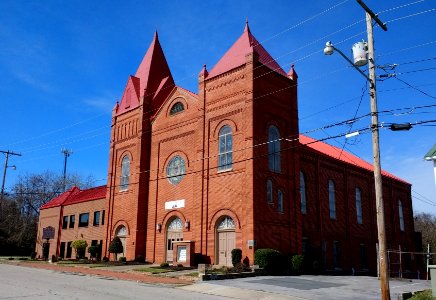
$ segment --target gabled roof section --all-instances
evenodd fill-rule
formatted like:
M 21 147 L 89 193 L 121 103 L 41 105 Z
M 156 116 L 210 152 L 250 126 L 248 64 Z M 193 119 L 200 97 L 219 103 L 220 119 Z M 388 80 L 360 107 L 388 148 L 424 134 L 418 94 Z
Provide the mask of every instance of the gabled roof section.
M 165 105 L 168 101 L 173 99 L 174 95 L 174 94 L 178 92 L 186 95 L 186 94 L 195 99 L 198 100 L 198 95 L 193 92 L 179 86 L 175 86 L 172 90 L 170 94 L 164 100 L 161 105 L 152 116 L 151 118 L 152 122 L 161 114 L 163 109 Z
M 303 135 L 299 135 L 299 140 L 302 145 L 310 148 L 316 151 L 328 156 L 332 158 L 357 167 L 373 172 L 373 165 L 358 157 L 352 154 L 341 149 L 328 144 L 309 137 Z M 386 171 L 382 170 L 382 175 L 402 182 L 410 185 L 411 184 L 402 179 Z
M 74 204 L 90 201 L 106 198 L 106 185 L 102 185 L 104 186 L 100 186 L 84 190 L 82 190 L 68 198 L 63 204 L 64 206 Z
M 133 83 L 134 89 L 138 96 L 138 106 L 142 98 L 145 98 L 143 103 L 149 104 L 152 111 L 159 107 L 165 99 L 171 92 L 175 84 L 167 62 L 158 38 L 157 32 L 155 32 L 154 38 L 145 55 L 134 76 L 130 76 L 130 79 Z M 117 110 L 117 114 L 119 114 L 134 108 L 132 98 L 129 107 L 126 107 L 122 99 Z M 127 90 L 129 86 L 129 82 L 124 93 L 123 97 L 128 95 Z
M 73 187 L 67 191 L 56 197 L 51 200 L 42 206 L 41 206 L 40 210 L 45 209 L 56 207 L 64 206 L 78 203 L 102 199 L 106 197 L 106 185 L 92 188 L 84 190 L 81 190 L 77 187 Z
M 74 186 L 70 189 L 66 191 L 60 195 L 54 198 L 40 207 L 40 210 L 45 209 L 56 207 L 63 205 L 68 198 L 73 195 L 78 193 L 80 191 L 79 188 L 78 188 Z
M 140 100 L 139 96 L 140 92 L 140 79 L 134 76 L 130 75 L 120 102 L 115 108 L 117 114 L 120 114 L 135 108 L 139 106 Z
M 208 74 L 207 79 L 211 78 L 224 73 L 245 64 L 246 60 L 245 55 L 254 52 L 259 56 L 259 62 L 266 66 L 272 70 L 282 75 L 287 77 L 286 73 L 271 56 L 252 34 L 248 25 L 247 21 L 245 27 L 243 34 L 239 38 L 212 69 Z

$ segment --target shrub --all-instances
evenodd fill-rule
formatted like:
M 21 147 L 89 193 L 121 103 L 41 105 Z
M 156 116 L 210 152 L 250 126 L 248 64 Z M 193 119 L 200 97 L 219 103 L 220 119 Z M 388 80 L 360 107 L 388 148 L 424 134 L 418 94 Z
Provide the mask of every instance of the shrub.
M 272 274 L 280 273 L 287 266 L 283 263 L 282 262 L 283 258 L 280 252 L 276 250 L 272 249 L 264 248 L 266 249 L 259 249 L 255 251 L 254 258 L 254 264 L 258 265 L 262 268 L 269 273 L 274 273 Z
M 8 260 L 14 260 L 14 257 L 9 257 Z
M 121 241 L 119 237 L 116 236 L 110 243 L 109 246 L 109 252 L 115 254 L 115 261 L 117 258 L 117 254 L 119 253 L 123 253 L 123 246 Z
M 52 263 L 57 262 L 57 256 L 56 255 L 52 255 L 51 258 L 51 262 L 54 262 Z
M 304 261 L 304 256 L 302 255 L 293 255 L 291 259 L 291 266 L 293 271 L 297 273 L 300 273 L 302 270 L 303 265 Z
M 36 252 L 32 252 L 31 254 L 31 258 L 32 260 L 36 258 L 37 253 Z
M 183 268 L 184 267 L 183 264 L 177 264 L 178 269 L 179 268 Z
M 105 256 L 104 256 L 102 260 L 104 261 L 102 262 L 108 262 L 109 260 L 109 258 Z
M 100 247 L 96 245 L 93 245 L 89 247 L 88 248 L 87 252 L 89 253 L 91 258 L 96 258 L 98 253 L 100 249 Z
M 231 251 L 232 264 L 235 268 L 236 265 L 241 263 L 242 257 L 242 250 L 240 249 L 236 248 Z
M 125 263 L 126 261 L 126 257 L 120 257 L 119 260 L 119 262 Z
M 160 267 L 165 268 L 169 267 L 169 263 L 165 262 L 164 262 L 160 264 Z
M 17 259 L 23 261 L 25 260 L 28 260 L 28 257 L 21 257 Z
M 86 241 L 84 240 L 76 240 L 72 242 L 71 246 L 75 249 L 76 253 L 76 258 L 80 259 L 81 258 L 85 256 L 85 249 L 86 249 L 88 245 Z

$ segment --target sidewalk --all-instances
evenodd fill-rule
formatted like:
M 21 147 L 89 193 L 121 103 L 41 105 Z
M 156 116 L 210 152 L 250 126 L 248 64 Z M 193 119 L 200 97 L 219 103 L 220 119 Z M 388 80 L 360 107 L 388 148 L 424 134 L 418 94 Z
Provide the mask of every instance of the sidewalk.
M 133 281 L 144 283 L 157 284 L 176 286 L 180 286 L 192 284 L 196 279 L 196 277 L 190 278 L 186 278 L 186 271 L 176 272 L 169 272 L 172 273 L 178 273 L 180 274 L 162 275 L 154 275 L 133 271 L 133 269 L 139 268 L 144 265 L 128 265 L 90 268 L 86 266 L 82 266 L 78 265 L 70 266 L 37 262 L 25 261 L 5 261 L 1 263 L 11 264 L 19 266 L 43 269 L 52 270 L 58 272 L 62 272 L 75 273 L 87 275 L 111 278 Z M 190 270 L 188 271 L 192 272 L 194 271 Z

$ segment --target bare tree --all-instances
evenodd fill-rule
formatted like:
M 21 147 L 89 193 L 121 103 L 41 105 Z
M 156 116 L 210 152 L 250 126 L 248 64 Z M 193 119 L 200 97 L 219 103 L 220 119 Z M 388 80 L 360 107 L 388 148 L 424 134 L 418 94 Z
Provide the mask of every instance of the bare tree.
M 426 213 L 420 213 L 415 216 L 414 224 L 415 226 L 415 231 L 421 232 L 422 236 L 423 249 L 426 251 L 427 249 L 427 244 L 430 244 L 431 252 L 436 252 L 436 216 Z
M 63 192 L 63 176 L 49 171 L 41 173 L 20 175 L 16 184 L 11 188 L 12 193 L 8 194 L 4 199 L 2 213 L 0 216 L 0 255 L 28 255 L 33 251 L 35 244 L 38 217 L 40 207 Z M 91 187 L 94 181 L 92 176 L 84 177 L 77 174 L 70 174 L 67 178 L 67 188 L 74 186 L 84 189 Z

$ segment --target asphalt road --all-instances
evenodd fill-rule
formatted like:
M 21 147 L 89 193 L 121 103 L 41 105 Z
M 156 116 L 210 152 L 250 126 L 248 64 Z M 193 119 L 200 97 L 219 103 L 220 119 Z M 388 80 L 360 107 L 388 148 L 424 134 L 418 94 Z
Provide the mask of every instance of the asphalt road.
M 102 299 L 106 300 L 117 299 L 197 299 L 205 300 L 212 299 L 228 299 L 227 297 L 203 294 L 193 291 L 188 291 L 171 287 L 139 283 L 131 281 L 116 280 L 109 278 L 58 272 L 48 270 L 16 266 L 4 264 L 0 264 L 0 299 L 81 299 L 91 299 L 95 300 Z

